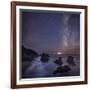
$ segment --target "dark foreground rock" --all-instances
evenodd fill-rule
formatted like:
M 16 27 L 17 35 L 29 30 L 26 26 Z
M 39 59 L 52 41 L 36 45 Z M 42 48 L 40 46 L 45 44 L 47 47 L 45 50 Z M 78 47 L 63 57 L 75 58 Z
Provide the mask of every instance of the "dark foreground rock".
M 65 73 L 66 71 L 66 73 L 70 71 L 72 69 L 67 65 L 63 65 L 65 66 L 61 66 L 56 69 L 53 73 L 55 75 L 59 73 Z

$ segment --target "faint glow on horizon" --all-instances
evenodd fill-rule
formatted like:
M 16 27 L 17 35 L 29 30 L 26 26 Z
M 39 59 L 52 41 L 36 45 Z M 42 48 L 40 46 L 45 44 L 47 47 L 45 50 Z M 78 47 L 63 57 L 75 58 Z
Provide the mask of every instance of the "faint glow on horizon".
M 59 55 L 63 54 L 61 52 L 57 52 L 58 56 Z

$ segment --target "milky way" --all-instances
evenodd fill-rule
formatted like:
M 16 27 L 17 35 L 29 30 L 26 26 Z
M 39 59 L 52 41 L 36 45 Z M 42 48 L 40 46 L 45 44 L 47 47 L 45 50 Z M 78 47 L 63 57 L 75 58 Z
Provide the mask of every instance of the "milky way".
M 22 11 L 21 16 L 22 14 L 22 17 L 21 21 L 22 19 L 21 27 L 22 25 L 21 31 L 22 29 L 22 44 L 20 45 L 23 45 L 28 48 L 34 49 L 35 50 L 39 53 L 46 52 L 51 53 L 55 53 L 59 51 L 65 52 L 66 49 L 66 52 L 69 48 L 72 49 L 78 48 L 80 45 L 80 24 L 79 26 L 80 20 L 80 15 L 79 13 L 75 13 L 63 12 L 65 13 L 59 12 L 60 13 L 56 12 L 50 12 L 44 11 L 46 12 L 38 11 Z
M 70 37 L 69 39 L 70 34 L 69 25 L 68 23 L 70 16 L 69 14 L 65 14 L 63 19 L 64 21 L 64 26 L 65 30 L 64 28 L 63 39 L 63 45 L 66 47 L 68 47 L 69 41 Z

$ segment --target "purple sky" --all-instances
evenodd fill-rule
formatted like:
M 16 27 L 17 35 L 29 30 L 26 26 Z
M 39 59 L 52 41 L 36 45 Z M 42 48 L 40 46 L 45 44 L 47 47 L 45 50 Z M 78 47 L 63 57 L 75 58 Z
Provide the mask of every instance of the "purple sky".
M 78 53 L 80 44 L 80 15 L 79 13 L 61 12 L 52 12 L 44 11 L 46 12 L 40 11 L 28 11 L 22 10 L 22 14 L 21 12 L 22 18 L 21 17 L 22 22 L 21 25 L 22 29 L 21 27 L 22 33 L 22 45 L 23 45 L 27 48 L 29 48 L 35 50 L 36 52 L 41 53 L 46 52 L 51 54 L 52 53 L 62 52 L 65 53 L 70 53 L 74 52 Z

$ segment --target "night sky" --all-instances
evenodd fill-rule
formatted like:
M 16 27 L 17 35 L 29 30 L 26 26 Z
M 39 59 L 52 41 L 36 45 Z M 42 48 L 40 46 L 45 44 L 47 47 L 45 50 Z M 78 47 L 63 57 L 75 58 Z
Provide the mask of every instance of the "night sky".
M 23 45 L 27 48 L 29 48 L 34 50 L 39 53 L 43 53 L 44 52 L 52 54 L 54 54 L 58 52 L 65 53 L 63 54 L 72 53 L 77 53 L 75 54 L 79 53 L 80 43 L 80 14 L 78 13 L 62 12 L 58 12 L 38 11 L 32 10 L 34 11 L 28 11 L 22 10 L 21 14 L 22 16 L 21 20 L 22 20 L 21 26 L 22 34 L 22 45 Z

